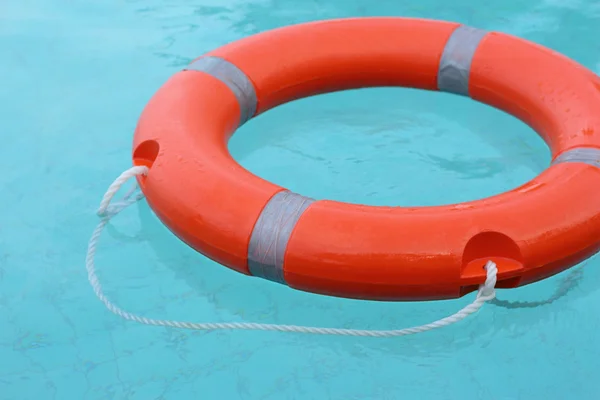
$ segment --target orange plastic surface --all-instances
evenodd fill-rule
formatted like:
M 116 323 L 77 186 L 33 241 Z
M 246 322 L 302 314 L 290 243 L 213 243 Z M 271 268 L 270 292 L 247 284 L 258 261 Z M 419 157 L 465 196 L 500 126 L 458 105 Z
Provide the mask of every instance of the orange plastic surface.
M 491 258 L 498 263 L 498 287 L 517 287 L 561 272 L 600 250 L 600 191 L 592 189 L 600 183 L 600 170 L 587 164 L 566 163 L 552 166 L 527 184 L 501 195 L 462 204 L 433 207 L 374 207 L 323 200 L 314 202 L 301 216 L 288 243 L 284 265 L 286 283 L 296 289 L 329 295 L 373 300 L 426 300 L 456 298 L 476 289 L 485 279 L 484 263 Z M 158 91 L 143 112 L 134 139 L 134 163 L 152 166 L 149 175 L 139 181 L 152 209 L 177 236 L 203 254 L 235 270 L 248 274 L 247 257 L 249 240 L 254 225 L 267 201 L 282 188 L 267 182 L 240 167 L 227 152 L 227 141 L 239 123 L 240 109 L 233 94 L 224 84 L 203 72 L 179 72 Z M 287 27 L 252 36 L 208 53 L 236 64 L 253 81 L 258 99 L 258 114 L 287 101 L 330 91 L 372 86 L 401 86 L 435 90 L 440 56 L 457 23 L 397 18 L 368 18 L 326 21 Z M 475 99 L 507 111 L 531 125 L 550 145 L 554 157 L 575 146 L 600 147 L 600 78 L 573 61 L 540 46 L 502 33 L 488 33 L 482 40 L 473 59 L 470 78 L 470 95 Z

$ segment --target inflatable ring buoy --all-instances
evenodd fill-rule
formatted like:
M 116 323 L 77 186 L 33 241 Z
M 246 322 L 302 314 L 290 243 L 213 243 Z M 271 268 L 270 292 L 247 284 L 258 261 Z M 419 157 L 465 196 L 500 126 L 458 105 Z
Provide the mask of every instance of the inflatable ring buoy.
M 572 60 L 537 44 L 502 33 L 485 31 L 451 22 L 398 18 L 358 18 L 315 22 L 286 27 L 251 36 L 207 53 L 170 78 L 149 101 L 139 120 L 133 143 L 133 164 L 149 166 L 149 174 L 137 180 L 152 209 L 166 226 L 184 242 L 211 259 L 241 273 L 262 277 L 304 291 L 341 297 L 378 300 L 426 300 L 458 298 L 476 289 L 487 278 L 483 265 L 490 259 L 498 265 L 498 288 L 513 288 L 544 279 L 577 264 L 600 250 L 600 190 L 594 190 L 600 179 L 600 78 Z M 552 164 L 533 180 L 509 192 L 467 203 L 430 207 L 378 207 L 307 198 L 257 177 L 236 163 L 228 151 L 227 140 L 247 120 L 285 102 L 321 93 L 373 86 L 398 86 L 444 91 L 469 97 L 507 112 L 527 123 L 541 135 L 552 151 Z

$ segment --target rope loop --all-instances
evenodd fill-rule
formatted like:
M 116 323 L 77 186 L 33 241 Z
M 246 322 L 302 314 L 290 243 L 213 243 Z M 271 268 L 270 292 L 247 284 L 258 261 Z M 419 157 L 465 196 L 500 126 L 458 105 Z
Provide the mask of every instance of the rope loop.
M 496 264 L 491 260 L 486 263 L 486 281 L 480 285 L 476 296 L 473 302 L 454 314 L 428 324 L 403 329 L 389 330 L 377 330 L 347 329 L 320 327 L 242 322 L 214 323 L 208 322 L 198 323 L 179 321 L 152 319 L 130 313 L 118 307 L 106 297 L 97 276 L 94 259 L 101 233 L 112 217 L 144 197 L 141 191 L 134 194 L 138 188 L 136 183 L 120 201 L 112 203 L 113 198 L 126 182 L 133 178 L 148 174 L 148 167 L 142 166 L 134 166 L 121 174 L 109 187 L 102 199 L 97 213 L 101 220 L 93 232 L 88 244 L 88 248 L 86 256 L 86 266 L 89 282 L 96 296 L 106 307 L 110 311 L 123 319 L 149 325 L 195 330 L 255 330 L 306 333 L 326 335 L 360 336 L 365 337 L 388 337 L 403 336 L 420 333 L 454 324 L 476 312 L 487 302 L 492 300 L 496 297 L 495 288 L 498 270 Z

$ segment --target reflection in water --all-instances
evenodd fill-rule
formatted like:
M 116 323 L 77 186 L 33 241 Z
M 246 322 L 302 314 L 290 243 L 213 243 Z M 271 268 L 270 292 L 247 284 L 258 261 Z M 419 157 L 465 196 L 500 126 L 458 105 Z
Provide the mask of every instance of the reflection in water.
M 423 157 L 427 159 L 438 168 L 445 171 L 450 171 L 464 177 L 464 179 L 471 179 L 492 178 L 499 173 L 505 170 L 506 164 L 499 159 L 494 159 L 486 158 L 480 159 L 470 156 L 468 159 L 461 155 L 452 159 L 432 155 L 428 155 Z
M 535 301 L 511 301 L 501 300 L 497 298 L 491 301 L 490 303 L 496 306 L 511 309 L 536 308 L 554 303 L 568 294 L 579 285 L 583 277 L 583 272 L 584 268 L 587 263 L 584 263 L 572 268 L 567 274 L 569 274 L 563 278 L 553 294 L 545 300 Z

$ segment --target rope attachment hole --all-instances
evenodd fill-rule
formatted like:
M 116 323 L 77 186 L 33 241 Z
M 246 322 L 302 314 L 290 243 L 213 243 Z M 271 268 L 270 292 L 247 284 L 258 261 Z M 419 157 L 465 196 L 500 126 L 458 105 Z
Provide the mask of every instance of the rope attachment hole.
M 136 166 L 144 166 L 150 169 L 158 157 L 160 151 L 160 147 L 159 143 L 155 140 L 146 140 L 137 145 L 133 153 L 133 164 Z M 145 183 L 146 175 L 141 175 L 138 177 L 140 184 Z

